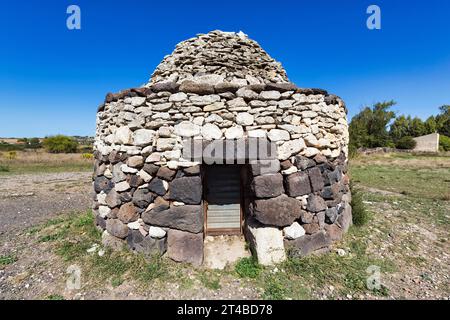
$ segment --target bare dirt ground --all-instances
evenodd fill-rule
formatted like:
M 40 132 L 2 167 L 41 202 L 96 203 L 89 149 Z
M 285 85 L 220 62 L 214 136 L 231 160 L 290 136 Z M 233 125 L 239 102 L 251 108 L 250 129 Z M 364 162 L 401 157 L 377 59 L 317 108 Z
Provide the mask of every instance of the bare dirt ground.
M 0 176 L 0 235 L 23 230 L 28 227 L 38 224 L 65 212 L 72 212 L 83 211 L 90 207 L 91 181 L 91 172 L 61 172 L 59 173 L 38 173 L 15 175 L 8 175 Z

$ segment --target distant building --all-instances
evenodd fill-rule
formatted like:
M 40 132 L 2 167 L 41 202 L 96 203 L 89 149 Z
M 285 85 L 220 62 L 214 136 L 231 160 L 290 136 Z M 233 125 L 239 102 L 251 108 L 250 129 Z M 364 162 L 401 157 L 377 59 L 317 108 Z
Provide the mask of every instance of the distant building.
M 430 134 L 414 138 L 416 142 L 416 147 L 412 150 L 416 151 L 423 152 L 438 152 L 439 150 L 439 134 L 437 133 L 432 133 L 434 134 Z

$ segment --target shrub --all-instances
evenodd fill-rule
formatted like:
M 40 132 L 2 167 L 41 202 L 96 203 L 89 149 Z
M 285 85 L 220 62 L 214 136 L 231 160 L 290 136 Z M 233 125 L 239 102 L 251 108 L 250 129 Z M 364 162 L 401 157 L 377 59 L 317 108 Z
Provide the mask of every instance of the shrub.
M 397 140 L 395 144 L 396 148 L 401 149 L 414 149 L 414 148 L 416 145 L 416 141 L 410 136 L 405 136 Z
M 11 160 L 13 160 L 17 158 L 17 152 L 15 151 L 9 151 L 8 154 L 8 158 Z
M 93 157 L 94 157 L 92 153 L 84 153 L 80 156 L 84 159 L 89 160 L 93 159 Z
M 8 166 L 4 165 L 0 165 L 0 172 L 9 172 L 10 170 Z
M 78 143 L 77 141 L 70 137 L 69 137 L 62 135 L 55 135 L 57 136 L 46 137 L 43 142 L 44 147 L 46 148 L 48 152 L 53 153 L 74 153 L 77 151 Z
M 440 135 L 439 140 L 439 146 L 440 150 L 445 151 L 450 151 L 450 137 L 444 136 L 446 135 Z
M 352 197 L 351 203 L 353 220 L 354 225 L 358 226 L 362 226 L 366 224 L 370 219 L 370 215 L 366 208 L 365 209 L 365 205 L 363 202 L 362 195 L 359 191 L 354 188 L 352 184 L 350 185 Z

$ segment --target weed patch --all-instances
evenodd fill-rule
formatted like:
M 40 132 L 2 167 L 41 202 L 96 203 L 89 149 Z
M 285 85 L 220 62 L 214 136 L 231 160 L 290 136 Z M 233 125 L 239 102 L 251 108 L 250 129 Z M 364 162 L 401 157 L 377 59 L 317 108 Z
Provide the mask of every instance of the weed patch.
M 242 278 L 257 278 L 260 273 L 262 269 L 261 266 L 257 263 L 256 259 L 252 256 L 253 257 L 248 257 L 240 259 L 236 264 L 235 267 L 235 272 Z

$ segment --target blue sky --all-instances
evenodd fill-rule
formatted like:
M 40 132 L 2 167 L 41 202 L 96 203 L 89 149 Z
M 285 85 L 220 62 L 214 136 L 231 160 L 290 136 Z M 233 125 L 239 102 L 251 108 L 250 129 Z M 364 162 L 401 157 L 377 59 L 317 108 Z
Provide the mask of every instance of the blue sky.
M 146 82 L 154 69 L 166 54 L 170 54 L 177 43 L 194 35 L 216 29 L 227 31 L 243 31 L 256 41 L 286 68 L 291 81 L 302 87 L 320 87 L 340 96 L 347 102 L 350 118 L 365 105 L 379 101 L 393 99 L 398 102 L 395 111 L 425 118 L 438 112 L 439 105 L 450 104 L 450 1 L 442 0 L 413 1 L 401 0 L 353 0 L 339 1 L 325 0 L 245 1 L 241 0 L 213 1 L 146 1 L 142 0 L 112 1 L 100 0 L 42 1 L 34 0 L 27 3 L 20 1 L 2 1 L 0 5 L 0 137 L 27 136 L 42 136 L 60 133 L 72 135 L 93 135 L 95 127 L 95 111 L 107 92 L 138 86 Z M 366 9 L 371 4 L 379 5 L 382 12 L 382 30 L 371 30 L 366 29 Z M 81 7 L 81 30 L 70 31 L 66 27 L 66 9 L 71 3 Z

